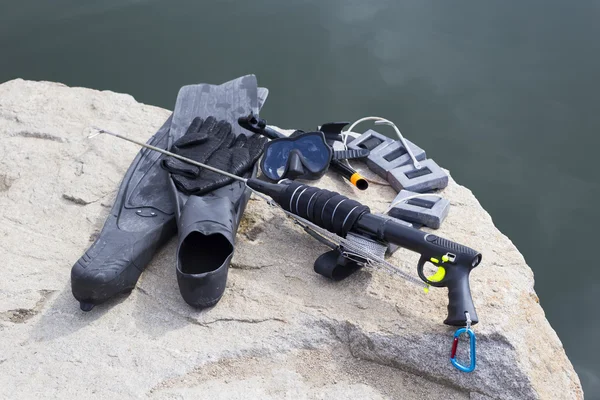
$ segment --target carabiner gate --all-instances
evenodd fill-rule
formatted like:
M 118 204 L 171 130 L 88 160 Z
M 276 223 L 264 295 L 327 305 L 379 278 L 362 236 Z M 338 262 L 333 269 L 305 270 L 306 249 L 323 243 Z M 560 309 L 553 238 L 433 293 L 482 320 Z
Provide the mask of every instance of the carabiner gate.
M 461 328 L 457 330 L 454 334 L 454 339 L 452 347 L 450 359 L 453 366 L 459 370 L 463 372 L 471 372 L 475 369 L 476 365 L 476 339 L 475 334 L 470 328 Z M 460 335 L 466 332 L 468 334 L 470 343 L 470 365 L 467 367 L 459 363 L 456 359 L 456 353 Z

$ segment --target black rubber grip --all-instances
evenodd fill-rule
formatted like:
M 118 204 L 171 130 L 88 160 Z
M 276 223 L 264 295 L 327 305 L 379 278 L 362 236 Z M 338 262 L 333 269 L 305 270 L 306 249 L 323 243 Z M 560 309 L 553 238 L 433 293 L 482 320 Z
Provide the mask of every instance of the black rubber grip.
M 334 151 L 333 155 L 333 159 L 336 160 L 355 159 L 359 159 L 367 157 L 371 154 L 369 149 L 349 149 L 347 150 L 338 150 Z
M 340 236 L 345 237 L 362 214 L 370 212 L 369 208 L 356 201 L 339 194 L 339 193 L 297 183 L 298 182 L 291 182 L 277 200 L 280 205 L 286 210 L 306 219 L 327 230 Z
M 314 270 L 319 274 L 329 279 L 336 281 L 344 279 L 360 269 L 361 265 L 344 257 L 337 248 L 321 255 L 314 263 Z
M 452 252 L 460 254 L 475 256 L 479 253 L 478 252 L 466 246 L 460 244 L 438 236 L 434 235 L 427 235 L 426 240 L 427 241 L 433 244 L 444 248 Z
M 453 326 L 466 326 L 466 312 L 468 312 L 473 325 L 478 322 L 478 317 L 476 313 L 471 294 L 469 282 L 470 267 L 459 265 L 452 268 L 447 268 L 445 280 L 448 288 L 448 315 L 444 323 Z

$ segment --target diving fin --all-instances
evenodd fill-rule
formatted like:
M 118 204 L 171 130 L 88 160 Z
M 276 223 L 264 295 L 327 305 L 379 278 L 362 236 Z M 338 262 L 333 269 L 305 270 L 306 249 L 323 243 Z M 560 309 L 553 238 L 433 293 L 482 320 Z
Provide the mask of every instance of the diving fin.
M 79 301 L 83 311 L 89 311 L 95 306 L 119 294 L 130 292 L 134 287 L 142 272 L 156 251 L 176 233 L 175 214 L 175 206 L 166 189 L 169 184 L 169 176 L 160 166 L 161 154 L 147 149 L 141 149 L 123 178 L 113 206 L 100 234 L 93 244 L 73 266 L 71 272 L 71 284 L 73 296 Z M 169 135 L 172 119 L 172 115 L 147 143 L 165 150 L 168 145 Z
M 121 183 L 113 206 L 101 232 L 93 244 L 71 268 L 71 283 L 73 296 L 78 300 L 83 311 L 90 311 L 95 305 L 100 304 L 119 294 L 130 292 L 135 286 L 141 274 L 159 248 L 175 235 L 177 205 L 168 189 L 172 184 L 168 173 L 160 166 L 162 158 L 160 153 L 142 148 L 127 171 Z M 192 103 L 209 93 L 216 99 L 225 96 L 236 96 L 231 90 L 248 78 L 243 77 L 221 85 L 211 85 L 205 84 L 188 87 L 186 96 Z M 176 140 L 184 133 L 173 128 L 173 122 L 180 122 L 172 115 L 147 143 L 166 150 L 170 148 L 172 141 Z M 268 95 L 268 89 L 258 88 L 257 102 L 259 108 Z M 182 107 L 191 106 L 179 102 L 179 115 Z M 216 107 L 225 107 L 226 103 L 218 103 Z
M 243 213 L 250 196 L 250 192 L 241 181 L 234 182 L 202 196 L 187 195 L 177 190 L 175 184 L 171 181 L 171 192 L 177 204 L 176 210 L 178 233 L 178 241 L 176 273 L 181 295 L 189 305 L 199 308 L 214 306 L 224 294 L 229 266 L 234 253 L 236 233 Z M 235 135 L 251 135 L 236 123 L 238 118 L 251 112 L 258 113 L 268 93 L 258 90 L 255 76 L 248 76 L 230 83 L 230 92 L 204 93 L 199 97 L 195 96 L 193 102 L 190 98 L 197 90 L 194 85 L 181 88 L 174 113 L 171 144 L 179 137 L 184 134 L 195 117 L 205 118 L 212 116 L 219 120 L 226 120 L 230 122 Z M 257 168 L 255 164 L 247 177 L 256 177 Z

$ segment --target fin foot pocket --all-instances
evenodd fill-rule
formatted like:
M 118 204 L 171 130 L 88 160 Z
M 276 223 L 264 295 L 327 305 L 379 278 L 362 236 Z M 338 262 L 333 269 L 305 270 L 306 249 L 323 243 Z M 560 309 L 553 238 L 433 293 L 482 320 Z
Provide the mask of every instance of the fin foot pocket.
M 182 273 L 191 274 L 201 274 L 211 272 L 216 270 L 233 254 L 233 246 L 226 237 L 220 234 L 210 234 L 206 235 L 197 231 L 189 234 L 182 242 L 179 254 L 180 268 Z
M 181 295 L 188 304 L 196 308 L 206 308 L 214 306 L 221 298 L 226 287 L 229 265 L 234 253 L 234 247 L 230 239 L 220 232 L 212 232 L 207 234 L 197 231 L 193 231 L 184 237 L 180 245 L 178 253 L 177 277 Z M 210 229 L 210 223 L 204 228 Z

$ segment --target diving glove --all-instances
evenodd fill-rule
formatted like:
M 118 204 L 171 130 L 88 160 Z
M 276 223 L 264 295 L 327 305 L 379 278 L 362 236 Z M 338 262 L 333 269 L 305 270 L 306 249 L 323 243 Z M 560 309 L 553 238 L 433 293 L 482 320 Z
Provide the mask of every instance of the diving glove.
M 194 119 L 185 134 L 172 145 L 171 152 L 182 156 L 240 176 L 249 171 L 261 155 L 267 139 L 259 135 L 248 136 L 234 134 L 230 123 L 224 120 L 218 121 L 211 116 L 204 120 L 198 116 Z M 178 190 L 188 195 L 203 195 L 231 183 L 233 179 L 225 176 L 184 162 L 174 158 L 166 158 L 163 163 L 163 167 L 171 173 L 172 179 Z

